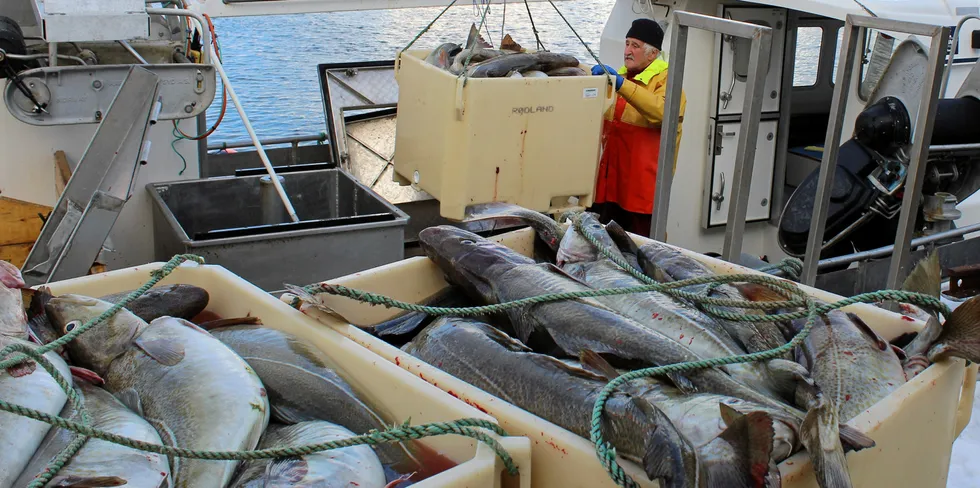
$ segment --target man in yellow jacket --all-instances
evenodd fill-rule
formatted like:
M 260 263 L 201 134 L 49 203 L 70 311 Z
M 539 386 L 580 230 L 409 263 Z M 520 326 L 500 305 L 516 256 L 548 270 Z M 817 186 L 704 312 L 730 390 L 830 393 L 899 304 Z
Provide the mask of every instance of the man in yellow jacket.
M 626 36 L 623 67 L 616 71 L 610 66 L 597 65 L 592 68 L 592 75 L 614 74 L 616 78 L 617 101 L 605 114 L 602 137 L 602 155 L 599 164 L 593 210 L 599 214 L 602 224 L 614 220 L 628 231 L 646 236 L 650 233 L 652 212 L 667 84 L 667 64 L 660 56 L 664 35 L 662 28 L 653 20 L 642 18 L 634 21 Z M 679 146 L 686 99 L 682 91 L 676 139 Z M 676 167 L 676 155 L 672 172 Z

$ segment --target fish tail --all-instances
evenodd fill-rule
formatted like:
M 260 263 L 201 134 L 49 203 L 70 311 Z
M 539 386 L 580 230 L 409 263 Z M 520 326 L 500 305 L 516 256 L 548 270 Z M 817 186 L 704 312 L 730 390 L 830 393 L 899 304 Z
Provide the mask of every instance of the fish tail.
M 941 289 L 941 269 L 937 250 L 933 249 L 928 256 L 918 262 L 901 286 L 901 290 L 926 294 L 938 298 L 940 297 Z
M 806 415 L 801 426 L 801 440 L 810 457 L 818 483 L 821 488 L 848 488 L 852 486 L 843 447 L 841 443 L 837 411 L 832 403 L 821 397 Z
M 633 401 L 646 416 L 651 426 L 645 440 L 642 467 L 650 480 L 660 480 L 663 488 L 685 488 L 703 486 L 701 462 L 696 451 L 687 438 L 680 433 L 663 412 L 650 402 L 634 396 Z
M 743 415 L 725 403 L 719 403 L 722 418 L 728 427 L 705 447 L 715 445 L 715 452 L 718 447 L 730 453 L 727 462 L 713 463 L 708 469 L 708 486 L 720 486 L 738 488 L 763 488 L 769 486 L 779 486 L 780 481 L 777 470 L 774 478 L 773 473 L 772 447 L 775 435 L 772 418 L 767 412 L 757 411 Z
M 466 206 L 463 222 L 473 222 L 491 220 L 496 224 L 503 226 L 518 225 L 529 225 L 535 232 L 553 251 L 557 251 L 564 232 L 563 228 L 554 219 L 539 212 L 532 211 L 520 206 L 504 202 L 492 202 Z
M 980 295 L 970 299 L 957 307 L 942 326 L 942 331 L 928 353 L 928 359 L 933 362 L 948 356 L 958 357 L 973 362 L 980 362 Z

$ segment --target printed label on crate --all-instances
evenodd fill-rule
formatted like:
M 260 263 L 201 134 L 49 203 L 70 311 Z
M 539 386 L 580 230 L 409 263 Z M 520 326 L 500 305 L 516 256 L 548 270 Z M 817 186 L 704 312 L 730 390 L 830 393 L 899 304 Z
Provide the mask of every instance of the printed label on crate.
M 596 98 L 598 95 L 598 88 L 585 88 L 583 91 L 583 98 L 587 99 Z
M 554 106 L 539 106 L 535 107 L 529 106 L 522 107 L 515 107 L 511 110 L 513 114 L 523 115 L 527 114 L 540 113 L 544 112 L 549 113 L 554 111 Z

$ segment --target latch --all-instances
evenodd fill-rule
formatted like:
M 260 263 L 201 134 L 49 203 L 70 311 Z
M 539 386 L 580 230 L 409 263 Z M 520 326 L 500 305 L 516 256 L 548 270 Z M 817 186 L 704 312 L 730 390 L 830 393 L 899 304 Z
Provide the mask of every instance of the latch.
M 720 176 L 720 186 L 719 191 L 713 193 L 710 199 L 716 203 L 716 211 L 720 211 L 722 202 L 725 200 L 724 192 L 725 188 L 725 173 L 721 171 Z
M 721 153 L 723 147 L 722 142 L 722 137 L 733 137 L 737 134 L 734 131 L 730 132 L 723 132 L 722 126 L 720 124 L 716 126 L 714 152 L 714 156 L 719 156 Z

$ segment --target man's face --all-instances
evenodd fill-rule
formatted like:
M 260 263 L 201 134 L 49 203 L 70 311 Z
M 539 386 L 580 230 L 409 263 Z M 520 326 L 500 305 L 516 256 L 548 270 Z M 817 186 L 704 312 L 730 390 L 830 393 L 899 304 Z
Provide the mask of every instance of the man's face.
M 624 54 L 624 63 L 628 72 L 635 73 L 642 71 L 654 61 L 659 53 L 658 49 L 652 49 L 649 57 L 646 53 L 646 44 L 638 39 L 627 37 L 626 40 Z

